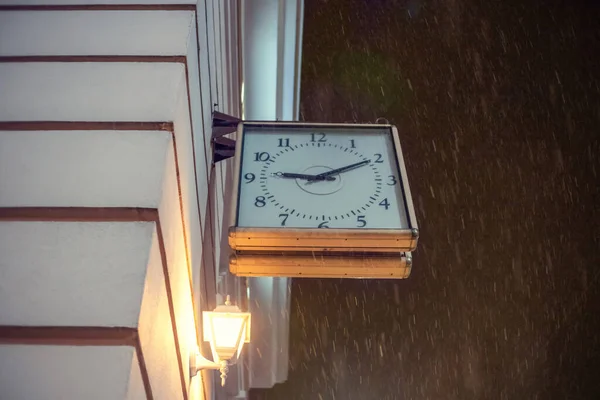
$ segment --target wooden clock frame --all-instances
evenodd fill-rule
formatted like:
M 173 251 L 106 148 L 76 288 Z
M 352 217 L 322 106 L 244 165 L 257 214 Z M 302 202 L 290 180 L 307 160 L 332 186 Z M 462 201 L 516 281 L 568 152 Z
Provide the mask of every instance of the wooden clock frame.
M 315 254 L 337 254 L 339 258 L 344 253 L 389 253 L 395 254 L 393 263 L 397 264 L 398 254 L 412 251 L 416 248 L 419 234 L 416 218 L 397 129 L 393 125 L 370 124 L 339 124 L 280 122 L 240 122 L 237 127 L 237 135 L 235 153 L 231 216 L 232 225 L 229 229 L 229 246 L 239 254 L 236 260 L 237 266 L 255 263 L 255 259 L 249 259 L 251 253 L 294 253 L 311 252 L 311 258 Z M 244 139 L 245 127 L 273 127 L 290 128 L 299 127 L 306 128 L 389 129 L 391 134 L 400 175 L 398 181 L 401 186 L 409 228 L 405 229 L 375 229 L 361 228 L 347 229 L 331 228 L 325 229 L 321 228 L 269 227 L 237 227 L 242 154 Z M 409 259 L 404 255 L 405 263 Z M 357 257 L 352 256 L 352 261 Z
M 248 277 L 289 277 L 312 278 L 346 278 L 369 279 L 404 279 L 409 277 L 412 267 L 412 256 L 411 252 L 389 253 L 317 253 L 311 254 L 294 252 L 289 254 L 255 253 L 238 251 L 231 254 L 229 264 L 230 271 L 233 275 Z

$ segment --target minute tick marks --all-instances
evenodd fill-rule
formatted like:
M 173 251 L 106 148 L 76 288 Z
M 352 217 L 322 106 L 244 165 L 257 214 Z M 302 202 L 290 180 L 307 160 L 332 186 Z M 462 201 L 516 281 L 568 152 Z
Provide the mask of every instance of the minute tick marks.
M 314 228 L 322 222 L 322 228 L 354 228 L 375 229 L 386 228 L 400 219 L 397 212 L 406 208 L 386 205 L 397 204 L 402 195 L 402 183 L 398 178 L 400 174 L 398 168 L 394 163 L 395 157 L 389 157 L 394 142 L 384 134 L 375 132 L 377 128 L 371 128 L 371 134 L 356 132 L 338 134 L 329 128 L 313 130 L 304 128 L 303 132 L 285 128 L 276 131 L 269 127 L 268 133 L 244 134 L 242 142 L 242 166 L 238 176 L 239 188 L 238 202 L 240 207 L 247 207 L 238 214 L 243 221 L 252 221 L 248 226 L 281 227 L 283 217 L 278 214 L 285 213 L 285 228 L 299 227 Z

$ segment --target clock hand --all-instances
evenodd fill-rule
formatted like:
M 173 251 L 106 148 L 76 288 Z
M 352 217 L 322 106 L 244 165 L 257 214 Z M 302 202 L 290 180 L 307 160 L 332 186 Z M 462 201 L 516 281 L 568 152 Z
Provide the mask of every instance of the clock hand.
M 336 179 L 333 177 L 328 176 L 324 177 L 319 177 L 315 175 L 302 174 L 294 173 L 289 173 L 277 172 L 273 174 L 273 175 L 277 177 L 303 179 L 311 181 L 321 181 L 323 180 L 332 181 Z
M 369 164 L 372 160 L 365 160 L 360 162 L 349 165 L 335 169 L 316 175 L 314 180 L 319 180 L 339 173 L 344 172 Z

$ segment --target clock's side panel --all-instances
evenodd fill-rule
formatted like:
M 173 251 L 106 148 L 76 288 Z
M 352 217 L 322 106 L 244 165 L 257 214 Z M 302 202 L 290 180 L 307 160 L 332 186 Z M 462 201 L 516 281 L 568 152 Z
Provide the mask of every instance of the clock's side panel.
M 392 135 L 395 149 L 396 157 L 400 171 L 403 192 L 405 200 L 407 216 L 408 217 L 409 225 L 415 237 L 415 243 L 418 238 L 419 233 L 417 220 L 409 184 L 408 177 L 399 136 L 396 126 L 392 126 Z
M 229 222 L 231 220 L 230 232 L 233 227 L 237 226 L 238 220 L 239 199 L 240 191 L 240 176 L 243 163 L 244 128 L 244 123 L 240 122 L 237 127 L 236 144 L 234 159 L 233 187 L 231 194 L 232 197 Z

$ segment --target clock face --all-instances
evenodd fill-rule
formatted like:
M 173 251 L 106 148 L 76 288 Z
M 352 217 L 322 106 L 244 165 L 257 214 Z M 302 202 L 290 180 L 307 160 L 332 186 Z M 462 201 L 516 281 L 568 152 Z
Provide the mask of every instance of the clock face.
M 244 129 L 240 166 L 237 227 L 270 227 L 368 229 L 410 229 L 400 170 L 391 129 L 387 127 L 349 127 L 342 130 L 338 127 L 275 127 L 246 125 Z

